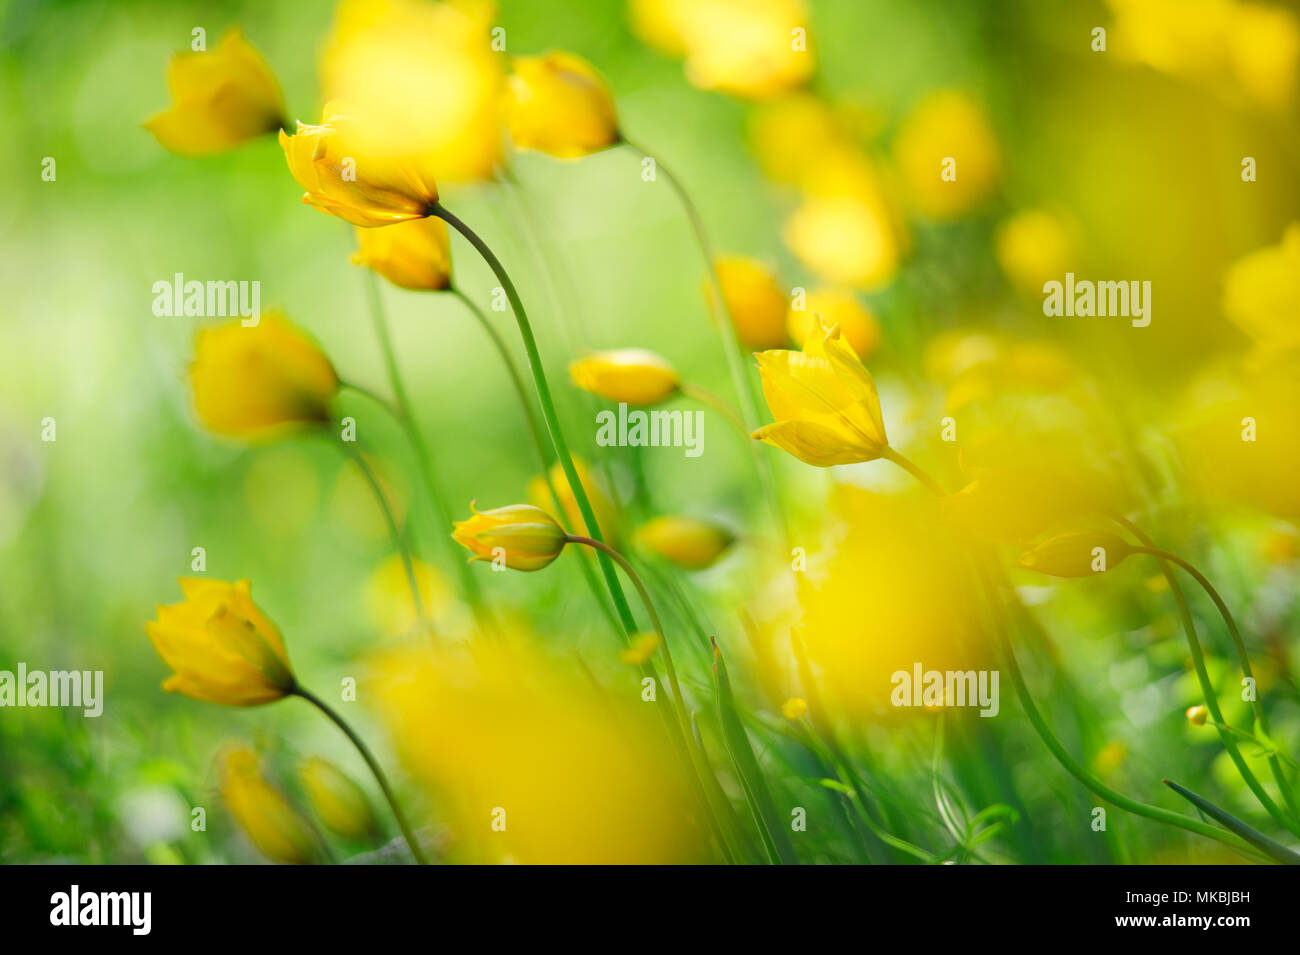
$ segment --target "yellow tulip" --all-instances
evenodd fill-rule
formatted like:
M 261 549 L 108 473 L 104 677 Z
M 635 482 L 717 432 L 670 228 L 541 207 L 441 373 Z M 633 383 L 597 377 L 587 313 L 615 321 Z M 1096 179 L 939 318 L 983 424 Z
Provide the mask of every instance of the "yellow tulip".
M 852 292 L 844 289 L 817 289 L 808 293 L 801 309 L 791 308 L 788 314 L 787 325 L 790 337 L 797 342 L 805 341 L 817 328 L 817 315 L 828 326 L 838 326 L 845 339 L 859 357 L 865 360 L 874 352 L 880 343 L 881 333 L 880 327 L 874 316 Z
M 310 826 L 281 793 L 263 778 L 256 753 L 242 745 L 225 748 L 218 758 L 221 796 L 237 822 L 258 850 L 273 861 L 288 864 L 305 864 L 313 862 L 318 857 L 318 844 Z
M 353 263 L 369 267 L 398 287 L 417 291 L 424 290 L 435 291 L 449 289 L 451 282 L 451 259 L 449 234 L 445 221 L 434 217 L 401 222 L 387 228 L 357 228 L 359 249 L 352 257 Z
M 740 257 L 722 257 L 715 262 L 717 276 L 725 306 L 740 341 L 749 346 L 759 348 L 775 348 L 787 343 L 786 322 L 787 298 L 772 270 L 756 260 Z
M 734 536 L 727 529 L 708 521 L 684 516 L 661 516 L 648 521 L 636 531 L 636 540 L 644 547 L 660 557 L 686 569 L 692 570 L 706 568 L 718 560 L 734 541 Z
M 370 803 L 362 789 L 350 778 L 331 763 L 319 757 L 312 757 L 302 761 L 298 768 L 298 774 L 310 806 L 326 827 L 341 837 L 349 839 L 361 839 L 377 831 L 377 824 Z
M 1073 532 L 1052 537 L 1023 552 L 1018 562 L 1019 566 L 1052 576 L 1072 578 L 1085 577 L 1111 569 L 1132 553 L 1132 548 L 1121 538 L 1113 534 L 1102 532 Z
M 365 153 L 366 138 L 361 121 L 348 113 L 344 104 L 334 101 L 326 105 L 321 125 L 299 124 L 292 137 L 281 130 L 279 137 L 292 176 L 305 191 L 303 202 L 362 227 L 384 226 L 428 216 L 439 197 L 431 165 L 424 159 L 405 159 L 375 152 Z
M 226 32 L 212 52 L 182 53 L 174 56 L 167 77 L 173 105 L 144 124 L 167 150 L 183 156 L 205 156 L 226 151 L 256 136 L 274 131 L 283 125 L 284 107 L 279 85 L 263 58 L 237 28 Z
M 570 53 L 558 51 L 534 57 L 515 58 L 508 82 L 504 108 L 505 122 L 517 148 L 540 151 L 559 158 L 580 157 L 616 144 L 620 138 L 614 101 L 605 80 L 588 62 Z
M 612 401 L 636 405 L 655 404 L 672 396 L 678 390 L 679 380 L 674 368 L 659 355 L 644 349 L 621 349 L 596 353 L 572 363 L 569 370 L 572 380 L 579 388 Z
M 583 460 L 574 457 L 574 465 L 583 488 L 586 492 L 596 519 L 606 543 L 616 547 L 619 538 L 615 511 L 612 500 Z M 562 466 L 558 462 L 550 468 L 549 477 L 562 506 L 563 514 L 559 515 L 575 533 L 590 536 Z M 550 513 L 555 507 L 545 480 L 540 475 L 530 480 L 528 487 L 528 498 L 532 504 Z
M 787 452 L 809 464 L 820 467 L 869 461 L 881 457 L 889 448 L 875 383 L 869 372 L 846 342 L 837 327 L 821 328 L 809 337 L 803 351 L 773 350 L 756 354 L 766 401 L 776 421 L 753 432 L 750 436 Z
M 251 706 L 275 701 L 295 691 L 295 680 L 280 633 L 275 626 L 251 600 L 249 581 L 243 580 L 233 583 L 203 578 L 183 578 L 179 581 L 186 599 L 181 603 L 157 607 L 157 620 L 146 622 L 146 631 L 157 652 L 175 673 L 163 683 L 163 689 L 201 700 L 232 706 Z
M 783 241 L 798 258 L 821 279 L 833 284 L 872 289 L 888 283 L 897 272 L 903 252 L 896 226 L 881 196 L 846 194 L 808 195 L 787 220 L 782 231 Z
M 189 370 L 197 415 L 205 427 L 219 434 L 253 440 L 268 440 L 295 428 L 319 424 L 327 420 L 329 404 L 339 387 L 338 377 L 327 357 L 278 312 L 263 313 L 257 325 L 245 327 L 240 319 L 198 331 L 194 360 Z
M 980 108 L 966 94 L 955 91 L 942 91 L 924 99 L 904 122 L 894 141 L 894 155 L 901 176 L 914 204 L 923 215 L 936 220 L 952 219 L 965 213 L 993 192 L 999 178 L 1000 156 L 997 141 Z M 946 178 L 948 160 L 953 160 L 950 177 Z
M 454 524 L 453 539 L 472 552 L 471 561 L 501 559 L 507 567 L 525 572 L 543 569 L 559 556 L 566 543 L 566 533 L 551 516 L 541 509 L 527 504 L 510 505 L 481 512 L 477 511 L 471 502 L 472 517 Z

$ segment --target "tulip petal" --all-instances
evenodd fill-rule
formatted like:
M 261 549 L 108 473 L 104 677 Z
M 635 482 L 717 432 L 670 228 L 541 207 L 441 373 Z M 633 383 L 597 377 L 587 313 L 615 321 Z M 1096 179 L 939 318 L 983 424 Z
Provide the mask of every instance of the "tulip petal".
M 750 436 L 785 451 L 808 464 L 819 467 L 857 463 L 872 460 L 879 456 L 879 449 L 859 445 L 846 444 L 843 434 L 837 430 L 815 422 L 803 420 L 777 421 L 758 429 Z

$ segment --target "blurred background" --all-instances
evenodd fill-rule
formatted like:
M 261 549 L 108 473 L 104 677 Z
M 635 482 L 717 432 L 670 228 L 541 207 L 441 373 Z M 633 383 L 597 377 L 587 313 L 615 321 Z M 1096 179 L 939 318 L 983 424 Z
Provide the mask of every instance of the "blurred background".
M 511 56 L 566 49 L 594 63 L 614 91 L 622 132 L 681 179 L 719 252 L 765 262 L 783 290 L 847 287 L 880 329 L 867 363 L 877 377 L 892 441 L 956 489 L 1004 437 L 1029 443 L 1019 461 L 1054 454 L 1121 476 L 1122 507 L 1218 583 L 1243 624 L 1273 708 L 1272 736 L 1289 753 L 1300 740 L 1300 707 L 1295 682 L 1299 425 L 1291 353 L 1300 341 L 1300 240 L 1283 238 L 1300 216 L 1299 29 L 1293 4 L 810 1 L 793 5 L 807 27 L 813 72 L 774 91 L 733 88 L 705 50 L 685 56 L 655 31 L 655 4 L 591 0 L 498 0 L 493 17 Z M 318 341 L 346 380 L 387 390 L 348 226 L 305 207 L 273 136 L 195 161 L 169 154 L 140 124 L 167 106 L 166 63 L 203 26 L 210 44 L 234 25 L 263 53 L 283 88 L 290 118 L 316 123 L 323 103 L 317 63 L 335 14 L 332 2 L 93 2 L 0 0 L 0 264 L 0 669 L 102 669 L 107 697 L 100 719 L 57 708 L 0 710 L 0 862 L 245 862 L 260 857 L 221 812 L 212 754 L 231 736 L 251 740 L 291 796 L 295 761 L 319 753 L 370 786 L 345 739 L 297 700 L 241 712 L 170 696 L 143 627 L 204 547 L 208 576 L 252 580 L 254 599 L 281 628 L 302 681 L 331 694 L 344 678 L 368 679 L 368 658 L 404 643 L 412 622 L 381 518 L 362 481 L 329 443 L 308 437 L 250 449 L 200 428 L 184 376 L 201 319 L 155 316 L 153 283 L 173 278 L 260 280 L 263 308 L 279 307 Z M 644 182 L 638 154 L 619 145 L 576 161 L 511 153 L 511 182 L 442 184 L 443 202 L 485 236 L 510 269 L 530 310 L 575 452 L 595 465 L 625 533 L 653 512 L 710 516 L 740 535 L 732 554 L 682 585 L 726 648 L 776 786 L 807 802 L 830 793 L 771 726 L 790 691 L 787 641 L 770 668 L 736 616 L 745 607 L 775 633 L 791 611 L 765 580 L 767 528 L 743 443 L 709 416 L 701 458 L 673 449 L 596 449 L 594 411 L 604 404 L 569 385 L 566 364 L 590 350 L 637 346 L 664 354 L 690 382 L 733 396 L 704 295 L 704 267 L 681 208 L 662 181 Z M 872 680 L 902 664 L 987 661 L 959 586 L 936 578 L 944 553 L 889 559 L 922 541 L 945 550 L 928 510 L 909 524 L 881 499 L 912 501 L 907 476 L 879 462 L 822 472 L 766 448 L 822 585 L 802 602 L 808 641 L 846 735 L 889 786 L 910 837 L 941 850 L 940 787 L 973 814 L 997 803 L 1019 817 L 984 847 L 987 862 L 1227 861 L 1217 845 L 1114 812 L 1104 835 L 1086 826 L 1095 799 L 1068 777 L 1027 729 L 1005 678 L 998 720 L 950 717 L 948 757 L 936 764 L 933 719 L 893 726 Z M 1254 819 L 1251 800 L 1210 728 L 1190 726 L 1181 713 L 1200 698 L 1156 564 L 1137 560 L 1100 580 L 1014 579 L 1052 635 L 1030 676 L 1066 745 L 1118 787 L 1183 812 L 1157 781 L 1165 774 Z M 451 295 L 382 289 L 416 414 L 455 514 L 524 500 L 538 468 L 513 395 L 482 330 Z M 526 625 L 543 652 L 617 689 L 637 683 L 568 557 L 546 574 L 478 573 L 490 601 Z M 468 631 L 449 559 L 397 428 L 357 394 L 343 393 L 340 413 L 353 415 L 404 515 L 417 555 L 435 567 L 434 616 L 449 637 Z M 1069 271 L 1081 279 L 1150 281 L 1152 322 L 1043 315 L 1042 282 Z M 1194 594 L 1194 609 L 1229 706 L 1236 664 L 1213 606 Z M 495 280 L 459 239 L 452 240 L 457 284 L 486 308 Z M 850 828 L 809 837 L 806 861 L 852 861 Z M 878 232 L 863 240 L 832 203 L 861 187 Z M 688 690 L 708 705 L 707 651 L 683 633 Z M 365 693 L 349 715 L 390 765 L 395 755 Z M 960 159 L 957 193 L 931 194 L 948 141 Z M 1240 418 L 1257 417 L 1262 439 L 1243 459 Z M 974 510 L 1019 515 L 1033 501 L 1013 496 Z M 193 806 L 210 808 L 206 832 L 190 829 Z M 939 420 L 955 416 L 959 440 L 941 441 Z M 863 241 L 873 249 L 842 262 L 835 254 Z M 425 796 L 404 777 L 398 787 L 418 806 Z

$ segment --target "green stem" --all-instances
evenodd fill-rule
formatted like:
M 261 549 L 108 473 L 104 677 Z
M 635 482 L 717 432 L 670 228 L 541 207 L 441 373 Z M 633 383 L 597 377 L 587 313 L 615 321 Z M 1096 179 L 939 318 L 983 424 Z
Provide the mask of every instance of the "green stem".
M 409 547 L 399 527 L 386 495 L 376 475 L 362 453 L 353 446 L 352 442 L 341 441 L 340 445 L 346 455 L 355 463 L 373 492 L 383 515 L 394 547 L 401 559 L 417 615 L 423 626 L 432 633 L 431 622 L 424 604 Z
M 444 530 L 452 525 L 451 512 L 434 476 L 431 458 L 414 419 L 412 408 L 397 362 L 384 310 L 378 279 L 373 271 L 366 269 L 366 284 L 372 321 L 381 349 L 390 385 L 394 395 L 398 422 L 406 435 L 415 457 L 418 471 L 438 527 Z M 479 582 L 467 564 L 461 558 L 449 534 L 441 533 L 437 537 L 444 540 L 448 555 L 459 576 L 462 590 L 480 627 L 489 632 L 495 632 L 495 625 L 485 605 Z
M 1294 834 L 1300 835 L 1300 824 L 1294 797 L 1276 754 L 1268 756 L 1270 768 L 1293 818 L 1287 816 L 1268 795 L 1243 758 L 1229 735 L 1220 729 L 1220 735 L 1242 777 L 1271 816 Z M 1176 555 L 1156 547 L 1151 539 L 1126 520 L 1122 523 L 1143 543 L 1133 551 L 1146 554 L 1179 566 L 1195 579 L 1214 602 L 1230 633 L 1238 654 L 1243 673 L 1254 682 L 1253 673 L 1245 646 L 1234 619 L 1219 593 L 1197 568 Z M 1199 647 L 1195 647 L 1193 656 L 1206 698 L 1206 704 L 1216 724 L 1224 722 L 1215 693 L 1201 662 Z M 1190 623 L 1190 612 L 1180 591 L 1169 572 L 1165 573 L 1171 584 L 1171 590 L 1179 604 L 1186 625 Z M 1257 699 L 1251 701 L 1252 711 L 1261 730 L 1267 735 L 1268 729 L 1262 706 Z
M 1208 800 L 1170 780 L 1164 779 L 1163 783 L 1181 795 L 1202 811 L 1279 863 L 1291 865 L 1300 864 L 1300 855 L 1270 838 Z
M 340 715 L 314 694 L 299 685 L 293 692 L 315 706 L 335 723 L 355 746 L 368 766 L 377 781 L 413 856 L 419 865 L 429 864 L 414 835 L 399 804 L 384 772 L 371 752 L 364 742 L 343 719 Z
M 707 406 L 721 414 L 743 439 L 750 443 L 750 431 L 737 411 L 726 403 L 723 399 L 701 387 L 685 382 L 679 385 L 679 390 L 682 395 Z
M 758 426 L 758 413 L 752 387 L 746 375 L 743 356 L 734 325 L 726 313 L 726 306 L 716 268 L 716 259 L 699 211 L 678 178 L 655 156 L 655 168 L 661 173 L 678 200 L 687 218 L 706 266 L 706 279 L 709 284 L 709 306 L 717 332 L 721 338 L 730 376 L 740 404 L 743 431 L 747 435 Z M 787 544 L 791 539 L 774 470 L 769 456 L 763 454 L 754 441 L 746 441 L 751 459 L 771 508 L 775 525 Z M 624 137 L 622 143 L 643 158 L 651 157 L 649 151 Z

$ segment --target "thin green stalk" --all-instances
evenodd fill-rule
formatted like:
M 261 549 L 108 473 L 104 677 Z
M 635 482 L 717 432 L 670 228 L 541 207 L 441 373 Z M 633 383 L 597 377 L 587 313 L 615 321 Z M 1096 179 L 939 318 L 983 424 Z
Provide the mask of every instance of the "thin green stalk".
M 655 156 L 655 167 L 669 185 L 686 215 L 706 266 L 706 278 L 710 288 L 709 305 L 715 327 L 721 339 L 733 388 L 741 405 L 741 417 L 746 434 L 758 427 L 758 413 L 752 385 L 746 375 L 744 359 L 734 325 L 729 319 L 716 267 L 716 259 L 699 211 L 678 178 Z M 747 441 L 750 455 L 783 542 L 789 543 L 790 536 L 774 468 L 769 457 L 763 454 L 753 441 Z M 644 159 L 651 155 L 647 150 L 623 136 L 622 143 Z
M 426 629 L 432 632 L 431 622 L 424 604 L 409 547 L 400 529 L 382 486 L 373 470 L 361 452 L 353 446 L 353 442 L 341 441 L 340 445 L 346 455 L 355 463 L 374 494 L 385 520 L 392 543 L 401 560 L 418 618 Z
M 1283 864 L 1294 865 L 1300 864 L 1300 855 L 1270 838 L 1208 800 L 1170 780 L 1164 779 L 1164 784 L 1181 795 L 1203 812 L 1213 818 L 1274 860 Z
M 1300 835 L 1300 824 L 1294 797 L 1276 754 L 1270 754 L 1268 759 L 1271 770 L 1293 817 L 1288 817 L 1267 794 L 1240 754 L 1235 743 L 1227 733 L 1220 729 L 1220 736 L 1244 780 L 1270 815 L 1282 825 L 1295 834 Z M 1254 682 L 1253 673 L 1245 646 L 1233 617 L 1216 589 L 1193 565 L 1178 556 L 1159 548 L 1134 525 L 1126 521 L 1124 525 L 1142 541 L 1143 546 L 1134 548 L 1135 552 L 1146 554 L 1176 565 L 1188 572 L 1208 594 L 1217 607 L 1227 626 L 1237 650 L 1243 673 Z M 1206 698 L 1206 703 L 1216 723 L 1224 723 L 1224 718 L 1219 710 L 1217 697 L 1206 675 L 1202 680 L 1202 688 Z M 1190 623 L 1190 613 L 1183 595 L 1170 574 L 1165 572 L 1171 584 L 1171 590 L 1184 616 L 1185 623 Z M 1262 732 L 1268 733 L 1266 718 L 1262 707 L 1257 699 L 1251 701 L 1254 716 Z M 1194 664 L 1202 656 L 1197 646 L 1193 653 Z M 1198 667 L 1198 676 L 1205 672 L 1202 661 Z M 1189 637 L 1194 640 L 1190 630 Z
M 315 706 L 337 725 L 357 749 L 378 783 L 391 809 L 404 838 L 416 862 L 421 865 L 429 864 L 412 831 L 385 774 L 374 756 L 364 742 L 342 718 L 339 714 L 318 697 L 299 685 L 292 692 Z
M 434 476 L 432 463 L 426 444 L 419 432 L 397 362 L 385 314 L 378 280 L 373 271 L 366 269 L 366 284 L 372 321 L 381 348 L 390 386 L 394 395 L 398 421 L 409 441 L 426 495 L 433 508 L 437 525 L 444 529 L 452 526 L 451 512 Z M 444 538 L 448 556 L 457 572 L 463 592 L 480 627 L 489 632 L 495 632 L 496 625 L 486 607 L 478 579 L 460 556 L 454 543 L 447 534 L 438 534 L 438 538 Z
M 748 442 L 750 437 L 750 430 L 736 410 L 728 405 L 724 400 L 703 388 L 689 383 L 684 382 L 679 385 L 679 390 L 682 395 L 707 406 L 721 414 L 743 439 Z

